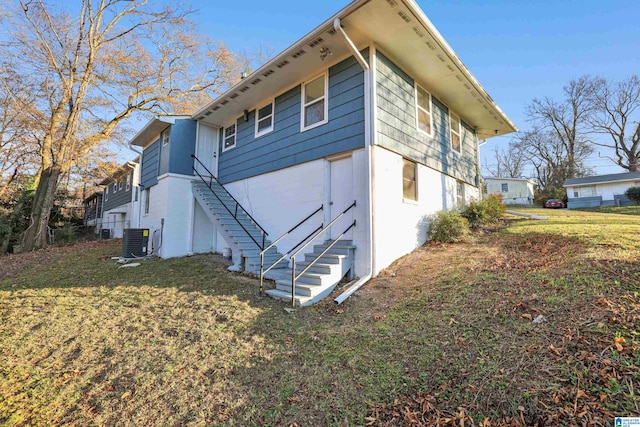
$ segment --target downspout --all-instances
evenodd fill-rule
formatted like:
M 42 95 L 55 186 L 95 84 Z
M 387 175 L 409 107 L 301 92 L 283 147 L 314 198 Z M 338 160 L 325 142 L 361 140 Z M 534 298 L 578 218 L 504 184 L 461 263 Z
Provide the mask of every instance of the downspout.
M 340 304 L 372 278 L 374 269 L 373 219 L 373 188 L 372 165 L 372 112 L 372 100 L 371 91 L 372 85 L 370 67 L 366 60 L 361 54 L 343 29 L 339 18 L 334 19 L 334 28 L 336 32 L 342 35 L 354 56 L 364 71 L 365 111 L 369 108 L 369 113 L 366 117 L 367 128 L 365 128 L 365 133 L 369 132 L 369 137 L 365 139 L 365 145 L 367 160 L 367 205 L 368 212 L 367 231 L 369 243 L 369 260 L 368 273 L 356 281 L 340 295 L 334 299 L 335 304 Z M 367 101 L 367 93 L 369 98 Z

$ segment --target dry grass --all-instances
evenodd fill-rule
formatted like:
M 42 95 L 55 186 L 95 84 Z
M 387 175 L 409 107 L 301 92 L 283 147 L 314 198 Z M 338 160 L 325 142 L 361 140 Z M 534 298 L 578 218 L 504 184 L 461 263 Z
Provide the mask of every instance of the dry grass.
M 399 260 L 340 307 L 329 301 L 289 314 L 281 303 L 257 296 L 257 281 L 226 272 L 224 261 L 215 256 L 146 261 L 138 268 L 119 268 L 109 257 L 118 253 L 118 242 L 86 244 L 47 252 L 44 261 L 0 258 L 4 275 L 0 280 L 0 424 L 15 425 L 364 425 L 460 425 L 461 420 L 478 425 L 605 425 L 615 415 L 640 415 L 635 386 L 639 381 L 640 223 L 632 216 L 546 210 L 549 222 L 516 219 L 500 231 L 478 235 L 473 242 L 451 245 L 428 245 Z M 542 314 L 548 321 L 536 325 L 532 320 Z

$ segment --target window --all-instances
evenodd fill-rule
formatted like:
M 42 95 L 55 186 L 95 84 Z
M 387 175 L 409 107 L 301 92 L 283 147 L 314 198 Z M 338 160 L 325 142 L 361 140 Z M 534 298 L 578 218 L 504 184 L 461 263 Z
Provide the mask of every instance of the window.
M 417 164 L 407 159 L 403 159 L 403 167 L 402 171 L 403 177 L 403 200 L 409 200 L 416 201 L 417 199 L 416 171 Z
M 460 129 L 461 125 L 460 118 L 450 113 L 450 128 L 451 126 L 450 132 L 452 149 L 460 154 L 461 151 L 461 144 Z
M 501 186 L 501 192 L 506 193 L 509 191 L 508 187 L 508 183 L 502 183 Z
M 255 127 L 255 137 L 258 137 L 272 131 L 274 127 L 274 102 L 256 110 Z
M 417 126 L 418 130 L 430 135 L 432 134 L 432 125 L 431 102 L 431 95 L 419 86 L 416 85 L 416 104 L 417 122 Z
M 224 134 L 223 151 L 225 151 L 234 147 L 235 147 L 236 143 L 236 124 L 234 123 L 233 125 L 228 127 L 224 129 Z
M 128 174 L 126 177 L 126 186 L 125 191 L 130 191 L 131 185 L 131 175 Z
M 106 201 L 108 200 L 109 192 L 109 186 L 106 186 L 104 194 L 104 200 Z
M 118 180 L 118 189 L 119 191 L 123 189 L 123 180 Z
M 162 132 L 162 146 L 165 146 L 169 144 L 170 134 L 170 128 L 167 128 L 166 130 Z
M 144 190 L 144 214 L 148 214 L 149 213 L 150 201 L 150 188 L 148 188 Z
M 113 193 L 116 193 L 118 190 L 118 186 L 117 182 L 115 182 L 111 185 L 113 185 Z
M 302 111 L 301 132 L 326 123 L 328 119 L 328 106 L 326 101 L 327 85 L 327 75 L 326 73 L 311 81 L 302 85 Z
M 576 198 L 580 197 L 579 196 L 579 195 L 578 191 L 574 191 L 573 193 L 573 197 Z
M 461 181 L 457 181 L 456 196 L 457 200 L 457 208 L 461 210 L 464 208 L 465 204 L 464 183 Z

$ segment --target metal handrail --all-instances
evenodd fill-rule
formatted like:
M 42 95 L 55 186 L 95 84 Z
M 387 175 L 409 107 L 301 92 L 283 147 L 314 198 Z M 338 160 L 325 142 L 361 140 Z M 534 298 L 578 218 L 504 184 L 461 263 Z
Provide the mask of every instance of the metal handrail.
M 330 249 L 352 228 L 356 225 L 355 219 L 352 224 L 339 236 L 318 256 L 313 259 L 309 264 L 300 274 L 296 275 L 296 262 L 295 257 L 313 242 L 317 238 L 332 227 L 334 223 L 344 216 L 347 212 L 356 206 L 356 201 L 355 201 L 341 213 L 334 218 L 326 227 L 324 227 L 312 237 L 301 247 L 291 255 L 292 265 L 291 293 L 292 297 L 292 306 L 295 307 L 295 294 L 296 280 L 310 268 L 320 258 Z
M 218 200 L 227 211 L 231 215 L 250 238 L 261 250 L 264 249 L 266 237 L 269 234 L 259 224 L 226 189 L 217 179 L 207 167 L 193 154 L 190 156 L 197 161 L 209 174 L 209 184 L 196 168 L 195 165 L 191 167 L 205 185 L 207 185 L 211 192 Z M 259 229 L 262 233 L 262 245 L 259 244 L 237 217 L 238 211 L 238 206 L 244 213 Z M 232 212 L 215 192 L 212 187 L 213 179 L 235 203 L 235 212 Z
M 267 247 L 260 252 L 260 287 L 259 291 L 262 296 L 263 292 L 263 283 L 264 275 L 272 269 L 276 265 L 288 256 L 290 252 L 294 250 L 314 233 L 323 228 L 323 224 L 322 224 L 306 237 L 286 253 L 279 259 L 273 263 L 265 271 L 264 266 L 264 254 L 270 249 L 295 230 L 314 216 L 314 215 L 323 210 L 324 205 L 321 205 L 320 207 L 278 238 Z

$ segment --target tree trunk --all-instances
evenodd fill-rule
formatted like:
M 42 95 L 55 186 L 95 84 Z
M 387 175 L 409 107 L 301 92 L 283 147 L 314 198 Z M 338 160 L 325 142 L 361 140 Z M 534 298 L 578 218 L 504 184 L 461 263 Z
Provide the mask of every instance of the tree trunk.
M 42 170 L 36 191 L 34 195 L 30 224 L 23 236 L 19 251 L 23 252 L 41 248 L 47 245 L 48 224 L 51 211 L 53 207 L 58 181 L 62 173 L 60 166 L 55 165 L 46 169 Z

